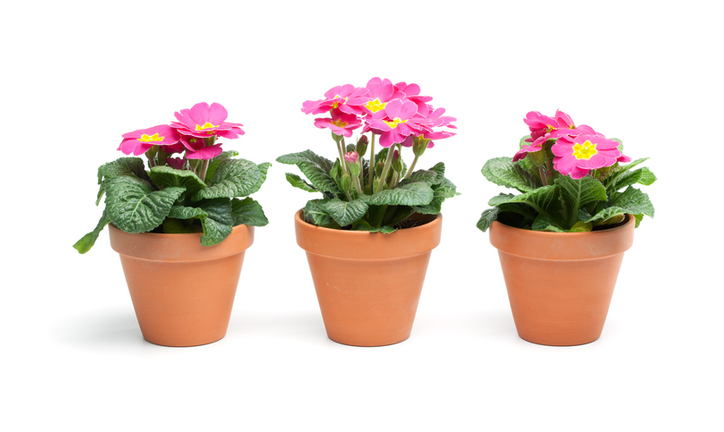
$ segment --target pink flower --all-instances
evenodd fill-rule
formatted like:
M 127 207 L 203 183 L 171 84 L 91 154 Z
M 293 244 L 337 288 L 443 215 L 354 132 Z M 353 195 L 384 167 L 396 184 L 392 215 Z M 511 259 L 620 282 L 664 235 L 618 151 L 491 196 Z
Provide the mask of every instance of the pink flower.
M 179 133 L 199 138 L 207 138 L 211 136 L 217 136 L 232 139 L 236 139 L 245 132 L 240 128 L 243 124 L 228 122 L 225 121 L 228 115 L 227 111 L 221 104 L 213 103 L 209 106 L 207 103 L 203 102 L 194 105 L 191 109 L 184 109 L 174 114 L 178 122 L 172 122 L 171 126 L 177 129 Z
M 369 80 L 366 86 L 368 101 L 364 106 L 369 114 L 373 114 L 385 109 L 387 102 L 392 101 L 397 95 L 397 98 L 404 97 L 404 93 L 397 91 L 395 87 L 389 79 L 382 80 L 378 76 Z
M 361 126 L 361 122 L 357 116 L 355 115 L 346 114 L 334 108 L 330 113 L 332 118 L 319 118 L 315 119 L 315 126 L 319 128 L 328 128 L 337 135 L 342 135 L 346 137 L 352 137 L 353 131 Z
M 173 128 L 167 125 L 159 125 L 150 128 L 133 131 L 122 135 L 123 140 L 117 149 L 128 155 L 140 155 L 144 153 L 154 146 L 163 146 L 168 148 L 164 149 L 169 153 L 172 153 L 174 149 L 178 150 L 178 145 L 180 138 L 179 133 Z
M 351 164 L 357 164 L 359 159 L 359 154 L 355 151 L 351 151 L 346 153 L 345 152 L 344 157 L 345 161 Z
M 386 103 L 384 110 L 378 111 L 371 116 L 368 120 L 368 127 L 374 132 L 380 134 L 380 138 L 379 142 L 382 147 L 387 147 L 397 143 L 403 143 L 409 136 L 417 134 L 421 131 L 422 125 L 426 120 L 421 117 L 416 117 L 417 111 L 417 106 L 413 101 L 396 99 Z
M 200 159 L 204 160 L 211 159 L 222 153 L 222 149 L 221 144 L 206 146 L 205 140 L 194 137 L 185 136 L 181 135 L 181 141 L 186 149 L 186 153 L 185 155 L 186 159 Z
M 559 110 L 557 110 L 554 118 L 543 115 L 539 112 L 532 111 L 527 114 L 524 122 L 528 125 L 532 136 L 524 141 L 532 144 L 523 147 L 513 156 L 513 162 L 526 158 L 527 153 L 537 152 L 543 150 L 543 144 L 549 140 L 556 140 L 563 137 L 567 137 L 572 138 L 582 134 L 597 135 L 604 136 L 594 131 L 591 127 L 584 125 L 576 126 L 569 115 Z
M 357 88 L 347 83 L 346 85 L 333 87 L 325 93 L 325 99 L 314 101 L 309 100 L 303 103 L 302 111 L 306 114 L 320 114 L 334 109 L 338 109 L 347 114 L 354 114 L 361 115 L 365 112 L 362 106 L 370 100 L 365 96 L 368 91 L 366 88 Z
M 619 143 L 599 135 L 582 134 L 574 137 L 562 137 L 553 145 L 551 150 L 555 156 L 553 160 L 554 168 L 563 175 L 569 175 L 574 179 L 579 179 L 587 175 L 590 170 L 606 167 L 613 165 L 621 159 L 622 162 L 629 158 L 622 155 L 618 149 Z

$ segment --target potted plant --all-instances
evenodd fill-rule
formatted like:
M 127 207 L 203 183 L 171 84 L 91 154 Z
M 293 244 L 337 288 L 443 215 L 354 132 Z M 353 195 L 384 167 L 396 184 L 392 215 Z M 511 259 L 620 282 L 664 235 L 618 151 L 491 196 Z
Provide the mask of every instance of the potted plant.
M 416 169 L 420 157 L 439 140 L 452 136 L 455 119 L 444 115 L 445 109 L 430 106 L 431 97 L 421 95 L 419 85 L 402 83 L 393 84 L 389 79 L 372 78 L 364 88 L 349 84 L 335 87 L 326 92 L 323 99 L 303 102 L 302 110 L 305 114 L 326 114 L 314 120 L 317 128 L 330 130 L 336 151 L 334 162 L 309 150 L 278 157 L 278 162 L 297 166 L 308 180 L 288 172 L 285 176 L 292 186 L 322 196 L 311 200 L 295 215 L 296 241 L 306 252 L 327 334 L 334 341 L 348 345 L 367 346 L 389 345 L 409 338 L 431 250 L 439 244 L 442 219 L 440 212 L 443 200 L 457 195 L 456 186 L 445 177 L 445 168 L 442 162 L 429 169 Z M 350 145 L 346 141 L 360 128 L 362 133 Z M 405 157 L 412 160 L 408 168 Z
M 99 189 L 96 206 L 105 195 L 105 209 L 95 229 L 79 240 L 73 247 L 83 254 L 92 247 L 103 228 L 109 224 L 111 245 L 119 254 L 141 330 L 146 340 L 159 345 L 188 346 L 205 344 L 222 339 L 226 332 L 245 251 L 253 242 L 254 226 L 265 226 L 268 222 L 259 203 L 247 196 L 259 190 L 265 179 L 270 163 L 256 164 L 247 160 L 235 158 L 237 151 L 224 151 L 217 138 L 235 139 L 244 134 L 240 123 L 226 122 L 227 111 L 221 104 L 200 103 L 175 113 L 177 121 L 126 133 L 118 149 L 127 155 L 145 155 L 146 161 L 138 157 L 123 157 L 101 166 L 98 171 Z
M 520 194 L 501 194 L 488 201 L 491 208 L 484 211 L 476 225 L 483 231 L 490 229 L 490 241 L 498 250 L 515 324 L 520 337 L 531 342 L 548 345 L 576 345 L 591 342 L 600 338 L 624 252 L 632 246 L 634 226 L 638 226 L 644 216 L 654 217 L 654 208 L 647 195 L 636 188 L 637 184 L 650 185 L 657 179 L 648 168 L 638 166 L 648 158 L 633 161 L 622 153 L 623 146 L 620 140 L 607 138 L 587 125 L 575 125 L 569 115 L 558 110 L 553 118 L 537 112 L 529 112 L 524 120 L 531 133 L 520 140 L 520 148 L 514 156 L 489 159 L 482 168 L 483 175 L 493 183 L 518 190 Z

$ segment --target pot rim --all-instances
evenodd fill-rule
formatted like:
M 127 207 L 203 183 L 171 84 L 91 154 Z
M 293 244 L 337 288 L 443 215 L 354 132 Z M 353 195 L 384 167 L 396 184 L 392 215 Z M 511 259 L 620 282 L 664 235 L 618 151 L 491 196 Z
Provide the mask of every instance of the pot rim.
M 501 252 L 534 259 L 553 260 L 578 260 L 595 259 L 625 252 L 632 246 L 635 223 L 634 215 L 626 214 L 627 220 L 622 224 L 608 229 L 586 232 L 566 233 L 535 231 L 512 227 L 496 221 L 491 225 L 489 237 L 491 244 Z
M 241 224 L 234 226 L 230 235 L 219 244 L 210 246 L 201 246 L 200 239 L 203 233 L 129 233 L 120 229 L 113 224 L 109 224 L 109 234 L 111 246 L 117 253 L 134 258 L 152 261 L 201 261 L 221 258 L 244 252 L 253 244 L 254 236 L 254 227 Z
M 347 259 L 373 260 L 384 259 L 392 259 L 429 252 L 440 244 L 442 224 L 442 213 L 437 214 L 430 222 L 414 227 L 401 229 L 389 234 L 364 231 L 358 231 L 335 229 L 316 226 L 303 220 L 301 216 L 303 209 L 299 209 L 294 215 L 297 244 L 303 249 L 309 253 Z M 334 247 L 327 246 L 334 243 Z

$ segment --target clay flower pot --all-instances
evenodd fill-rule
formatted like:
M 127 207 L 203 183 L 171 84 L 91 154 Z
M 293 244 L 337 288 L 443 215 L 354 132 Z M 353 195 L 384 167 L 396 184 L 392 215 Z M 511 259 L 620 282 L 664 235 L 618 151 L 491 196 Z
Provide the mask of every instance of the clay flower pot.
M 490 242 L 498 251 L 515 325 L 520 337 L 530 342 L 547 345 L 566 346 L 584 344 L 597 340 L 602 332 L 624 253 L 632 246 L 635 221 L 631 215 L 627 215 L 627 221 L 622 225 L 605 230 L 582 233 L 563 233 L 541 232 L 514 228 L 495 221 L 490 228 Z
M 440 243 L 442 215 L 421 226 L 399 230 L 391 234 L 373 233 L 361 231 L 338 230 L 319 227 L 302 221 L 300 211 L 295 216 L 295 222 L 297 243 L 306 252 L 327 334 L 330 339 L 343 344 L 359 346 L 378 346 L 394 344 L 405 340 L 410 336 L 431 252 Z
M 253 242 L 254 228 L 244 225 L 235 226 L 231 234 L 222 243 L 212 246 L 201 246 L 200 241 L 201 234 L 158 234 L 152 233 L 130 234 L 109 224 L 111 245 L 119 254 L 138 321 L 144 338 L 151 343 L 167 346 L 192 346 L 206 344 L 220 340 L 226 334 L 245 251 Z

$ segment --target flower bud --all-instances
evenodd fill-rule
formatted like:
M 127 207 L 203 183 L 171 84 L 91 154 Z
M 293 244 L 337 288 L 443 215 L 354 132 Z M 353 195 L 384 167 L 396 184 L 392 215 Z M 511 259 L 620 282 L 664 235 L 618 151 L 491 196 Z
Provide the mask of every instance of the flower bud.
M 355 151 L 351 151 L 347 153 L 345 153 L 344 158 L 347 163 L 352 164 L 358 164 L 359 158 L 359 154 Z
M 421 135 L 416 137 L 415 137 L 413 145 L 413 152 L 417 157 L 422 156 L 431 140 L 425 138 Z
M 397 172 L 401 172 L 403 167 L 401 159 L 398 150 L 395 150 L 393 156 L 392 166 L 393 170 Z
M 378 162 L 375 168 L 375 174 L 377 177 L 381 176 L 382 173 L 384 169 L 385 163 L 381 161 L 382 162 Z
M 362 135 L 357 142 L 356 146 L 356 150 L 359 155 L 363 155 L 367 153 L 366 152 L 368 145 L 368 139 L 366 135 Z

